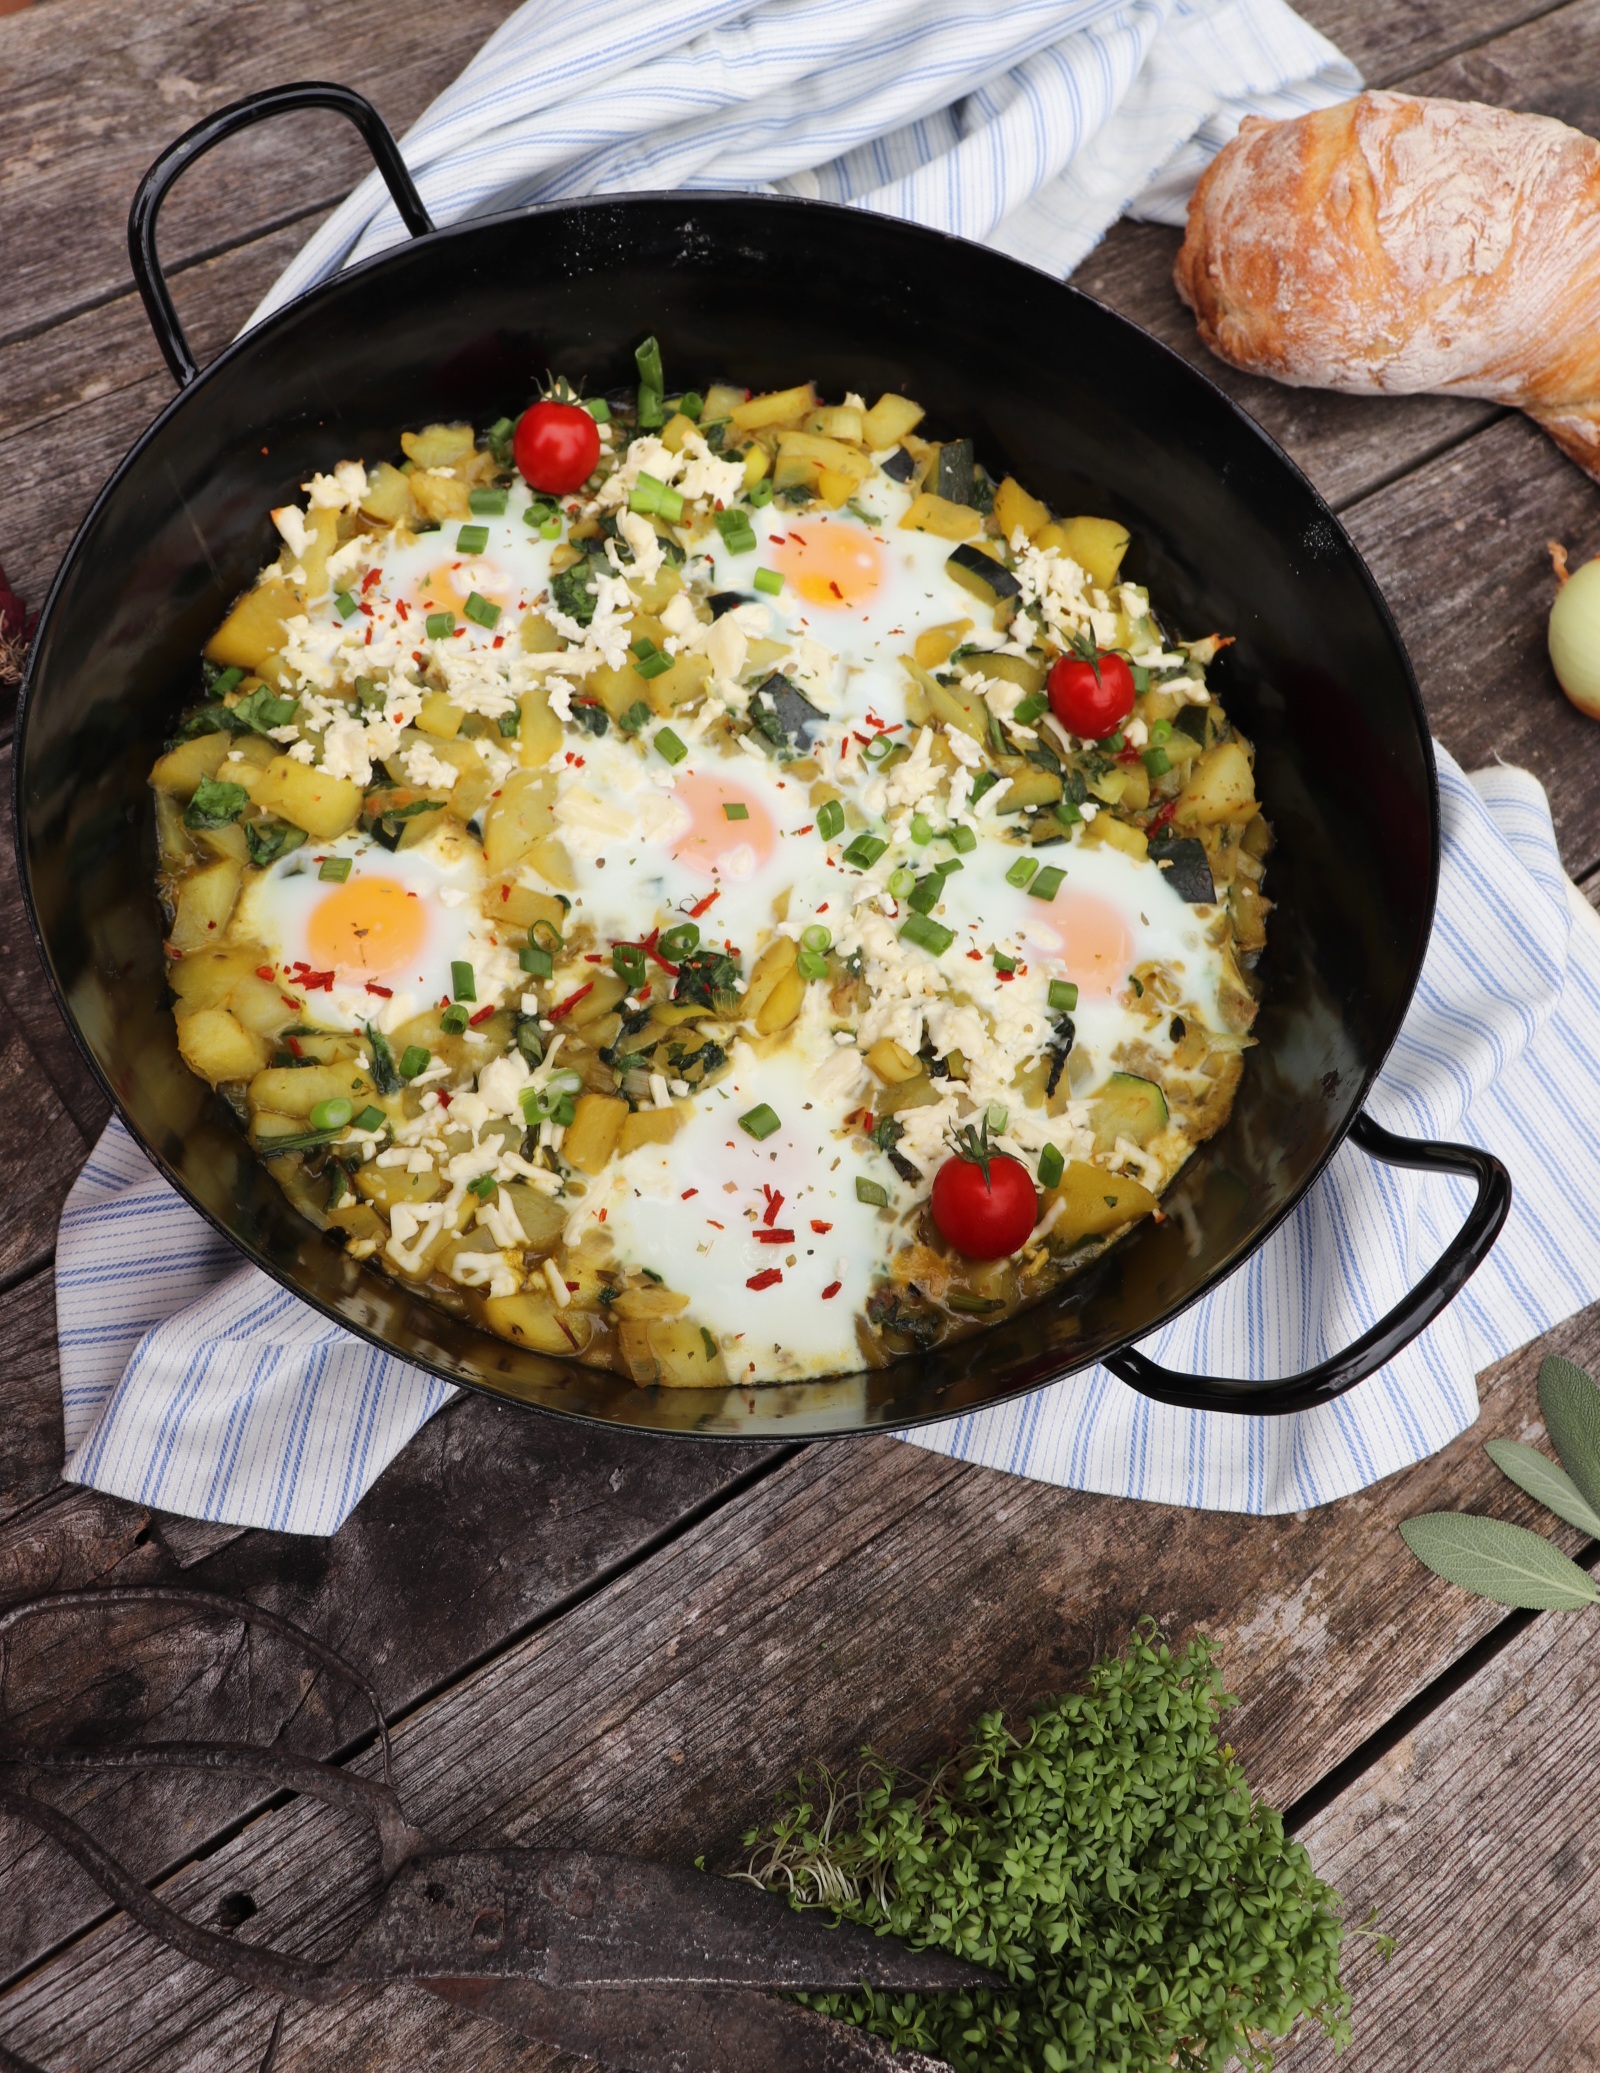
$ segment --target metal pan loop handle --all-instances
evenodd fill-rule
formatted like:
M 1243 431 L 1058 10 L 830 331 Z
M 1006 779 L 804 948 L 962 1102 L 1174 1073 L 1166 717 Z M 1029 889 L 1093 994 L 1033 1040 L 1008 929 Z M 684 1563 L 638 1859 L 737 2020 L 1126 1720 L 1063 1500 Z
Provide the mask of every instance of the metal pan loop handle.
M 190 385 L 201 372 L 186 339 L 156 252 L 156 228 L 160 207 L 174 183 L 191 164 L 224 139 L 280 114 L 322 109 L 343 115 L 358 128 L 410 235 L 420 237 L 435 229 L 392 134 L 378 112 L 362 95 L 340 84 L 312 81 L 266 89 L 221 108 L 188 130 L 161 154 L 142 178 L 130 209 L 128 235 L 131 266 L 149 320 L 168 365 L 181 388 Z
M 1393 1135 L 1362 1113 L 1351 1128 L 1349 1141 L 1384 1163 L 1426 1171 L 1457 1174 L 1476 1181 L 1478 1194 L 1460 1230 L 1415 1289 L 1349 1347 L 1300 1375 L 1270 1382 L 1210 1378 L 1170 1372 L 1132 1347 L 1103 1357 L 1104 1366 L 1148 1398 L 1182 1407 L 1250 1415 L 1286 1415 L 1330 1402 L 1391 1360 L 1438 1316 L 1487 1257 L 1506 1219 L 1512 1200 L 1512 1182 L 1501 1161 L 1472 1145 L 1412 1140 Z

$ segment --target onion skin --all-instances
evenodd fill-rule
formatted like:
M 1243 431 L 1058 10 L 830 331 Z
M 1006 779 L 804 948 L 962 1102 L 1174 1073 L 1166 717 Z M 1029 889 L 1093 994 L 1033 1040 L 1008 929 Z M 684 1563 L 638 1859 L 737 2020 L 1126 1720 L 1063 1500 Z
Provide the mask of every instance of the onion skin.
M 1600 718 L 1600 557 L 1584 564 L 1562 583 L 1550 614 L 1548 629 L 1548 646 L 1551 664 L 1566 696 L 1576 708 L 1591 718 Z

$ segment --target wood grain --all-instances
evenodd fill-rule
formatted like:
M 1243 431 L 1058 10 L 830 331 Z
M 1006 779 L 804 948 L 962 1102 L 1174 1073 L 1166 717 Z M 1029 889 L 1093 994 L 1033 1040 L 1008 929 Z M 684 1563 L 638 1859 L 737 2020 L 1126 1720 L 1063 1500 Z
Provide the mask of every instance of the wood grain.
M 1526 1521 L 1543 1517 L 1487 1464 L 1479 1442 L 1493 1431 L 1537 1438 L 1530 1351 L 1492 1378 L 1481 1426 L 1432 1461 L 1344 1503 L 1302 1517 L 1264 1520 L 1180 1512 L 1065 1492 L 934 1458 L 888 1440 L 813 1446 L 550 1624 L 508 1648 L 413 1713 L 397 1740 L 398 1779 L 411 1816 L 444 1838 L 605 1844 L 687 1860 L 702 1850 L 724 1860 L 801 1762 L 816 1755 L 841 1763 L 867 1738 L 908 1764 L 940 1754 L 987 1705 L 1018 1707 L 1074 1681 L 1146 1611 L 1179 1635 L 1201 1626 L 1223 1642 L 1228 1680 L 1245 1701 L 1229 1727 L 1257 1786 L 1279 1805 L 1296 1797 L 1502 1617 L 1496 1609 L 1442 1590 L 1402 1549 L 1393 1524 L 1414 1511 L 1459 1503 Z M 87 1938 L 0 1999 L 0 2033 L 40 2058 L 108 2066 L 247 2066 L 241 1998 L 116 1924 Z M 366 1855 L 330 1842 L 320 1813 L 296 1807 L 273 1814 L 168 1882 L 167 1898 L 207 1920 L 227 1893 L 247 1891 L 257 1907 L 246 1934 L 309 1950 L 334 1943 L 369 1889 Z M 308 2066 L 345 2055 L 338 2017 L 304 2015 Z M 1547 1341 L 1587 1360 L 1600 1353 L 1600 1314 Z M 371 1624 L 372 1647 L 394 1634 L 388 1620 Z M 137 2050 L 126 2039 L 131 2011 L 141 2023 Z
M 1570 0 L 1570 4 L 1541 13 L 1523 26 L 1429 68 L 1406 80 L 1407 92 L 1465 100 L 1480 100 L 1558 119 L 1593 135 L 1600 127 L 1600 9 L 1595 0 Z
M 51 1256 L 59 1210 L 88 1146 L 9 1013 L 0 1008 L 0 1168 L 8 1177 L 0 1207 L 0 1286 L 36 1269 Z
M 1308 1827 L 1304 1837 L 1323 1872 L 1343 1890 L 1351 1920 L 1372 1911 L 1399 1947 L 1387 1965 L 1370 1946 L 1353 1954 L 1354 2046 L 1344 2061 L 1310 2041 L 1284 2060 L 1297 2073 L 1343 2065 L 1368 2073 L 1419 2073 L 1432 2068 L 1502 2068 L 1515 2073 L 1591 2073 L 1600 2063 L 1600 1834 L 1595 1819 L 1600 1760 L 1589 1724 L 1600 1701 L 1600 1663 L 1594 1613 L 1544 1613 L 1476 1678 L 1430 1716 Z
M 1407 91 L 1423 91 L 1414 85 L 1413 75 L 1451 54 L 1468 51 L 1533 18 L 1564 12 L 1563 0 L 1401 0 L 1395 5 L 1374 5 L 1372 0 L 1299 0 L 1298 11 L 1337 44 L 1373 85 L 1405 85 Z

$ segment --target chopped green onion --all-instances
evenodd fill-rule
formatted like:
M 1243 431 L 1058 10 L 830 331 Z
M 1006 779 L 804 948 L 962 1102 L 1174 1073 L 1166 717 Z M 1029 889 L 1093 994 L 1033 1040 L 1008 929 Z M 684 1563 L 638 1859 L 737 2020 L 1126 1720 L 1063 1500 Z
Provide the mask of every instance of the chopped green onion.
M 414 1079 L 425 1070 L 430 1062 L 431 1054 L 424 1046 L 413 1044 L 405 1048 L 398 1064 L 398 1071 L 403 1079 Z
M 313 1130 L 320 1131 L 338 1130 L 349 1124 L 354 1114 L 354 1104 L 350 1099 L 340 1096 L 326 1099 L 312 1106 L 308 1119 Z
M 784 578 L 778 572 L 758 566 L 753 579 L 753 586 L 757 591 L 772 595 L 778 595 L 783 590 Z
M 529 940 L 539 946 L 551 951 L 558 950 L 563 947 L 564 939 L 560 930 L 548 919 L 542 918 L 535 921 L 529 929 Z M 564 901 L 563 905 L 571 904 Z
M 1030 896 L 1045 901 L 1053 901 L 1067 874 L 1061 867 L 1048 866 L 1038 872 L 1028 888 Z
M 1153 743 L 1158 745 L 1163 744 L 1171 738 L 1172 728 L 1170 722 L 1164 719 L 1153 722 L 1149 729 L 1149 740 Z
M 978 1316 L 988 1316 L 1004 1308 L 1004 1302 L 998 1298 L 985 1297 L 969 1291 L 953 1290 L 945 1298 L 946 1307 L 954 1313 Z
M 507 711 L 499 715 L 496 722 L 498 732 L 503 739 L 511 739 L 519 737 L 521 714 L 517 707 L 513 707 Z
M 892 897 L 903 898 L 911 893 L 916 883 L 916 874 L 908 867 L 898 867 L 890 875 L 886 888 Z
M 758 542 L 747 513 L 737 507 L 731 507 L 715 514 L 715 522 L 724 543 L 730 552 L 738 554 L 755 551 Z
M 889 845 L 885 839 L 864 832 L 854 838 L 842 854 L 845 862 L 863 869 L 871 868 L 886 851 Z
M 947 839 L 958 853 L 965 854 L 971 853 L 975 849 L 977 838 L 975 832 L 969 827 L 957 824 L 948 831 Z M 971 796 L 975 801 L 980 795 L 979 786 L 975 785 Z M 982 775 L 989 777 L 992 782 L 999 782 L 994 773 L 986 772 Z
M 669 486 L 664 486 L 661 491 L 658 507 L 659 515 L 669 522 L 675 524 L 681 520 L 684 507 L 684 498 L 680 492 Z
M 991 952 L 994 967 L 998 972 L 1007 973 L 1015 972 L 1018 965 L 1018 960 L 997 950 Z
M 759 1141 L 771 1136 L 781 1127 L 781 1119 L 769 1104 L 762 1103 L 738 1118 L 739 1126 L 748 1134 Z
M 618 943 L 613 946 L 611 957 L 614 972 L 626 982 L 631 989 L 641 983 L 645 976 L 646 964 L 644 951 L 639 945 Z
M 232 666 L 218 673 L 208 686 L 208 695 L 214 699 L 222 699 L 243 680 L 245 672 L 241 667 Z
M 763 508 L 772 502 L 773 488 L 770 479 L 764 477 L 751 487 L 747 493 L 749 504 L 755 508 Z
M 1107 752 L 1113 754 L 1119 753 L 1126 745 L 1124 734 L 1119 730 L 1101 743 L 1101 747 Z
M 372 1133 L 383 1129 L 388 1123 L 388 1116 L 382 1108 L 375 1105 L 367 1105 L 354 1118 L 354 1127 L 365 1132 Z
M 654 737 L 654 747 L 669 764 L 675 766 L 686 759 L 688 752 L 680 737 L 669 727 L 660 727 Z
M 930 914 L 943 896 L 944 889 L 944 875 L 936 870 L 916 880 L 909 895 L 909 904 L 914 910 L 923 914 Z
M 604 398 L 582 399 L 582 407 L 587 410 L 596 423 L 610 423 L 612 415 L 609 405 Z
M 661 507 L 661 498 L 667 487 L 659 478 L 646 471 L 641 471 L 630 491 L 629 508 L 634 514 L 650 516 L 658 513 Z
M 641 384 L 637 391 L 635 408 L 637 424 L 644 429 L 657 429 L 664 423 L 663 399 L 660 393 Z
M 1048 700 L 1042 693 L 1034 693 L 1023 699 L 1016 708 L 1012 716 L 1017 723 L 1026 726 L 1030 725 L 1048 709 Z
M 700 942 L 700 931 L 696 923 L 686 922 L 663 932 L 658 941 L 658 948 L 662 957 L 675 965 L 697 950 Z
M 537 978 L 549 979 L 553 976 L 554 960 L 551 951 L 530 942 L 524 945 L 518 953 L 521 971 Z
M 920 846 L 931 842 L 934 832 L 931 824 L 922 813 L 914 813 L 910 825 L 910 834 L 912 841 Z
M 1037 1174 L 1040 1185 L 1045 1188 L 1052 1188 L 1060 1181 L 1065 1166 L 1062 1152 L 1053 1144 L 1046 1143 L 1041 1150 L 1038 1161 Z
M 954 931 L 917 912 L 911 912 L 899 930 L 900 937 L 912 942 L 935 956 L 942 955 L 955 940 Z
M 728 801 L 723 804 L 723 811 L 725 819 L 731 822 L 747 820 L 749 816 L 749 809 L 745 803 L 736 801 Z
M 493 1174 L 485 1174 L 477 1177 L 467 1184 L 468 1191 L 485 1202 L 497 1192 L 498 1184 Z
M 651 334 L 636 348 L 634 356 L 641 384 L 660 395 L 664 393 L 664 379 L 659 342 Z
M 971 803 L 976 804 L 988 791 L 1001 782 L 999 774 L 991 770 L 983 770 L 975 780 L 969 796 Z M 972 830 L 952 830 L 952 841 L 958 832 L 966 832 L 970 837 Z
M 875 765 L 886 760 L 892 752 L 893 744 L 886 735 L 879 734 L 861 747 L 861 760 L 870 765 Z
M 797 955 L 797 968 L 803 978 L 810 980 L 820 980 L 826 978 L 828 970 L 826 957 L 822 953 L 803 948 Z
M 1061 825 L 1069 827 L 1082 823 L 1083 816 L 1078 806 L 1070 800 L 1063 799 L 1055 803 L 1053 810 L 1054 816 Z
M 1005 875 L 1007 882 L 1015 887 L 1021 888 L 1027 886 L 1038 870 L 1037 860 L 1024 856 L 1018 858 L 1008 869 Z
M 562 527 L 560 517 L 554 514 L 541 521 L 538 528 L 541 537 L 548 541 L 554 541 L 560 538 Z
M 500 516 L 506 514 L 508 493 L 505 487 L 476 487 L 469 492 L 469 508 L 475 516 Z
M 1053 980 L 1048 984 L 1048 1006 L 1053 1010 L 1070 1012 L 1076 1009 L 1078 1002 L 1078 986 L 1072 981 Z
M 946 876 L 962 871 L 964 866 L 959 857 L 948 857 L 935 861 L 932 866 L 933 871 L 942 876 Z
M 799 940 L 803 948 L 816 953 L 824 952 L 831 947 L 832 941 L 831 931 L 824 925 L 814 923 L 803 929 Z
M 818 811 L 815 823 L 818 832 L 827 840 L 832 840 L 842 832 L 845 822 L 844 808 L 840 800 L 825 801 Z
M 334 597 L 334 604 L 341 617 L 346 620 L 354 616 L 358 609 L 357 601 L 348 590 L 339 590 Z
M 427 638 L 432 639 L 448 638 L 454 631 L 456 624 L 455 614 L 449 610 L 428 614 L 425 620 L 425 630 Z
M 648 680 L 663 674 L 673 667 L 673 657 L 657 651 L 636 661 L 633 666 L 637 674 Z
M 501 615 L 502 606 L 489 601 L 474 590 L 469 596 L 464 607 L 466 617 L 483 627 L 493 629 Z
M 987 1107 L 985 1120 L 987 1129 L 997 1135 L 1005 1131 L 1009 1119 L 1007 1107 L 999 1103 L 992 1103 Z
M 452 978 L 452 994 L 455 1001 L 476 1002 L 475 975 L 473 966 L 470 961 L 453 961 L 451 966 Z
M 459 552 L 464 555 L 478 555 L 487 549 L 489 537 L 488 528 L 480 525 L 462 525 L 458 530 L 456 546 Z
M 889 1206 L 888 1192 L 880 1183 L 858 1176 L 855 1181 L 855 1191 L 857 1200 L 865 1204 L 881 1208 Z
M 350 877 L 353 861 L 350 857 L 326 857 L 321 861 L 318 871 L 318 880 L 326 882 L 343 883 Z
M 1146 748 L 1142 754 L 1142 761 L 1148 776 L 1157 777 L 1167 774 L 1172 768 L 1170 757 L 1164 747 L 1157 745 Z
M 1130 670 L 1135 685 L 1136 693 L 1141 695 L 1149 689 L 1150 671 L 1148 667 L 1132 663 Z
M 648 636 L 642 635 L 630 644 L 630 652 L 635 658 L 642 659 L 658 652 L 654 643 Z
M 461 1035 L 468 1026 L 469 1018 L 465 1007 L 451 1005 L 440 1014 L 440 1027 L 443 1032 L 450 1035 Z

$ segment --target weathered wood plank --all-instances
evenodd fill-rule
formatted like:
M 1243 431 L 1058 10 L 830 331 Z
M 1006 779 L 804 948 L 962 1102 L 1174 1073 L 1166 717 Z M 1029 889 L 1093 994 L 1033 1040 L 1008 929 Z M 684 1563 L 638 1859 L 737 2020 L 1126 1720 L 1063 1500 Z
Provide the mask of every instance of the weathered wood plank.
M 998 1701 L 1016 1707 L 1069 1683 L 1145 1611 L 1179 1634 L 1203 1626 L 1224 1643 L 1229 1680 L 1246 1701 L 1229 1727 L 1260 1789 L 1281 1805 L 1299 1795 L 1500 1619 L 1496 1610 L 1439 1590 L 1393 1534 L 1396 1519 L 1440 1504 L 1465 1504 L 1525 1520 L 1541 1516 L 1488 1465 L 1478 1443 L 1487 1431 L 1537 1435 L 1532 1383 L 1536 1350 L 1507 1363 L 1487 1387 L 1482 1425 L 1435 1460 L 1335 1508 L 1275 1521 L 1175 1512 L 1080 1496 L 931 1458 L 888 1441 L 813 1447 L 569 1612 L 419 1709 L 398 1738 L 398 1776 L 411 1815 L 444 1837 L 605 1843 L 686 1859 L 703 1850 L 724 1858 L 801 1761 L 817 1754 L 840 1763 L 867 1737 L 908 1763 L 943 1750 L 977 1711 Z M 252 2063 L 228 2024 L 239 1995 L 197 1977 L 118 1924 L 97 1932 L 0 2000 L 0 2032 L 37 2055 L 123 2068 L 165 2051 L 172 2066 L 235 2067 Z M 257 1908 L 247 1934 L 323 1948 L 361 1904 L 365 1860 L 330 1837 L 320 1814 L 296 1808 L 271 1816 L 170 1882 L 169 1897 L 205 1920 L 228 1892 L 248 1892 Z M 337 2014 L 295 2017 L 304 2064 L 328 2063 L 346 2047 Z M 1600 1311 L 1549 1340 L 1584 1359 L 1600 1351 Z M 380 1649 L 392 1623 L 373 1619 L 368 1648 Z M 134 2010 L 141 2028 L 137 2053 L 125 2041 Z M 387 2003 L 377 2033 L 394 2046 Z
M 1600 2064 L 1600 1916 L 1595 1905 L 1600 1859 L 1594 1811 L 1600 1778 L 1592 1721 L 1600 1690 L 1593 1613 L 1546 1613 L 1309 1825 L 1304 1836 L 1320 1867 L 1343 1891 L 1352 1921 L 1376 1909 L 1380 1926 L 1398 1941 L 1392 1961 L 1358 1947 L 1349 1970 L 1355 1998 L 1353 2049 L 1344 2061 L 1310 2041 L 1284 2061 L 1298 2073 L 1347 2064 L 1367 2073 L 1415 2073 L 1445 2067 L 1513 2068 L 1519 2073 L 1571 2073 Z
M 1461 100 L 1477 100 L 1553 117 L 1593 135 L 1600 126 L 1600 7 L 1592 0 L 1570 0 L 1570 4 L 1539 12 L 1524 25 L 1409 77 L 1406 91 Z
M 1545 651 L 1545 618 L 1555 589 L 1545 542 L 1558 537 L 1581 559 L 1600 548 L 1600 491 L 1527 421 L 1513 416 L 1349 510 L 1344 518 L 1394 611 L 1413 660 L 1436 734 L 1469 770 L 1500 758 L 1533 769 L 1549 792 L 1567 868 L 1575 874 L 1592 868 L 1600 851 L 1600 734 L 1561 695 Z
M 0 1009 L 0 1168 L 8 1177 L 0 1212 L 0 1285 L 43 1265 L 53 1251 L 55 1228 L 62 1203 L 87 1149 L 84 1139 L 9 1013 Z
M 1298 11 L 1332 40 L 1357 64 L 1370 85 L 1404 85 L 1407 91 L 1428 91 L 1415 85 L 1413 74 L 1452 53 L 1467 51 L 1534 17 L 1562 12 L 1562 0 L 1402 0 L 1399 5 L 1374 6 L 1371 0 L 1299 0 Z
M 0 1366 L 0 1522 L 56 1487 L 63 1455 L 61 1407 L 56 1371 L 56 1333 L 53 1276 L 43 1270 L 5 1295 L 6 1359 Z

